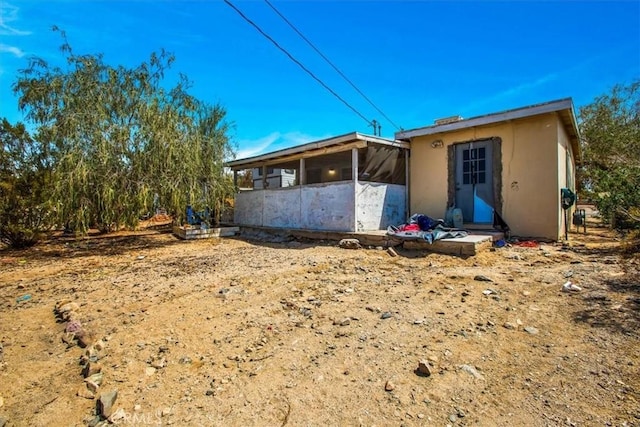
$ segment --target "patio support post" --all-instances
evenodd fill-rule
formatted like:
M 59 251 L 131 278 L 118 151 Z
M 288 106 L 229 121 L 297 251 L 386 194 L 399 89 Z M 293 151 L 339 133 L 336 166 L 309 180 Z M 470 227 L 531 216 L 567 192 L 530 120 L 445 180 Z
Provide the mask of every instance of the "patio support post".
M 354 206 L 353 205 L 354 212 L 354 218 L 353 231 L 358 232 L 358 194 L 357 190 L 358 178 L 358 148 L 354 147 L 352 150 L 352 178 L 353 184 Z
M 357 183 L 358 179 L 358 148 L 352 148 L 352 179 L 354 183 Z
M 405 220 L 409 218 L 411 214 L 410 211 L 410 187 L 409 183 L 410 179 L 410 158 L 409 160 L 410 153 L 408 149 L 404 149 L 405 163 Z
M 305 162 L 305 158 L 300 158 L 299 162 L 299 185 L 306 185 L 306 175 Z
M 262 168 L 262 189 L 267 189 L 268 182 L 267 179 L 267 171 L 268 169 L 266 165 L 263 165 Z
M 238 172 L 237 170 L 233 170 L 233 176 L 234 192 L 237 192 L 238 190 Z

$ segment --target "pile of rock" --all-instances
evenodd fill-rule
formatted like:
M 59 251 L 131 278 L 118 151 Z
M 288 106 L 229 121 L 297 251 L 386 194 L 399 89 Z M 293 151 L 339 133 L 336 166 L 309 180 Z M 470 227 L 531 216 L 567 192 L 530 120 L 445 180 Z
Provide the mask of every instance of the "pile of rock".
M 85 327 L 79 317 L 80 305 L 75 302 L 66 300 L 58 302 L 53 311 L 60 322 L 66 322 L 62 340 L 70 346 L 76 344 L 80 347 L 85 349 L 79 361 L 82 367 L 83 383 L 77 391 L 77 396 L 89 399 L 95 399 L 98 395 L 104 379 L 103 367 L 99 361 L 107 355 L 106 342 L 101 339 L 96 341 L 96 335 Z M 110 419 L 114 411 L 113 407 L 117 398 L 117 389 L 112 391 L 100 393 L 96 403 L 96 414 L 89 425 L 97 426 Z

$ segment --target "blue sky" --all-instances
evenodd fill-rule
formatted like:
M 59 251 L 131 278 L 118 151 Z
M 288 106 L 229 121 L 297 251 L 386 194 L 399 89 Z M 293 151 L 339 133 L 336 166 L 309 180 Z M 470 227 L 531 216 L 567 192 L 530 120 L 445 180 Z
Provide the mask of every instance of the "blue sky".
M 510 1 L 271 1 L 274 5 L 367 95 L 394 122 L 406 130 L 432 124 L 434 119 L 454 115 L 469 117 L 571 96 L 577 109 L 617 84 L 640 78 L 640 1 Z M 366 122 L 336 99 L 270 43 L 221 0 L 165 1 L 119 1 L 1 0 L 0 7 L 0 114 L 13 122 L 23 120 L 11 89 L 19 69 L 26 67 L 29 56 L 36 55 L 61 66 L 60 37 L 50 29 L 54 25 L 64 29 L 76 53 L 103 53 L 106 63 L 133 66 L 147 59 L 150 53 L 163 48 L 177 55 L 166 85 L 181 71 L 193 81 L 192 93 L 204 101 L 224 104 L 234 125 L 233 137 L 240 158 L 353 131 L 373 134 Z M 382 135 L 391 138 L 397 129 L 385 119 L 305 43 L 263 0 L 231 0 L 235 5 L 368 119 L 376 119 L 382 123 Z

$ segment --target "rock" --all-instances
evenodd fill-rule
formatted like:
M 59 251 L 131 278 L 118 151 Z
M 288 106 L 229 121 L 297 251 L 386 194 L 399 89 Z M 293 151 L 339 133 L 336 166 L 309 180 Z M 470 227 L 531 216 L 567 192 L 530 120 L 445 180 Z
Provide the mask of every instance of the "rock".
M 339 325 L 342 326 L 346 326 L 350 324 L 351 323 L 351 319 L 349 318 L 344 318 L 343 320 L 339 322 Z
M 4 404 L 4 398 L 3 400 L 2 396 L 0 396 L 0 409 Z
M 456 414 L 452 414 L 448 416 L 450 421 L 455 423 L 456 422 L 458 418 Z
M 88 399 L 94 399 L 95 397 L 95 392 L 89 389 L 87 384 L 82 384 L 78 389 L 76 394 L 80 397 Z
M 9 421 L 5 418 L 1 416 L 0 417 L 0 427 L 4 427 L 7 423 Z
M 385 384 L 385 391 L 389 392 L 394 390 L 395 389 L 395 385 L 390 381 L 392 380 L 388 380 Z
M 99 415 L 97 415 L 94 417 L 89 421 L 88 422 L 87 426 L 90 427 L 96 427 L 100 425 L 103 425 L 102 422 L 103 421 L 101 416 Z
M 91 343 L 96 339 L 95 334 L 92 333 L 83 329 L 81 329 L 81 330 L 77 332 L 75 336 L 77 340 L 78 344 L 81 348 L 85 348 L 91 345 Z
M 459 366 L 460 369 L 468 373 L 478 379 L 484 380 L 484 378 L 473 366 L 464 364 Z
M 153 376 L 156 372 L 156 368 L 149 366 L 145 368 L 145 375 L 148 376 Z
M 427 376 L 427 377 L 431 375 L 431 370 L 429 364 L 427 360 L 420 360 L 418 366 L 417 370 L 416 368 L 416 373 L 421 376 Z
M 112 415 L 113 411 L 113 406 L 117 398 L 118 393 L 116 389 L 112 391 L 101 394 L 99 399 L 97 402 L 97 414 L 103 417 L 108 419 Z
M 360 249 L 363 247 L 358 239 L 343 239 L 339 241 L 338 246 L 345 249 Z
M 99 387 L 102 383 L 104 378 L 104 374 L 102 372 L 98 372 L 88 377 L 83 380 L 88 384 L 93 384 L 97 386 L 95 390 L 93 390 L 97 392 L 97 387 Z
M 73 302 L 66 302 L 59 305 L 58 305 L 57 309 L 56 309 L 59 315 L 64 318 L 65 313 L 73 312 L 74 311 L 78 311 L 80 307 L 77 303 Z
M 67 324 L 65 328 L 65 332 L 70 333 L 78 333 L 82 330 L 82 326 L 79 320 L 72 320 L 67 323 Z
M 524 326 L 524 331 L 530 334 L 534 335 L 539 333 L 539 330 L 536 328 L 532 326 L 526 326 L 525 328 Z
M 94 362 L 87 362 L 84 366 L 82 373 L 85 378 L 89 377 L 102 371 L 102 366 L 100 363 Z
M 494 290 L 489 288 L 487 289 L 486 289 L 482 292 L 483 294 L 488 296 L 493 294 L 497 294 L 498 293 Z
M 398 255 L 394 248 L 392 247 L 388 247 L 387 249 L 387 253 L 392 257 L 397 257 Z
M 517 329 L 517 325 L 514 324 L 510 322 L 505 322 L 503 325 L 503 327 L 510 330 L 514 330 Z
M 99 390 L 100 386 L 101 385 L 94 382 L 84 380 L 86 381 L 85 385 L 87 389 L 91 391 L 92 393 L 97 394 Z
M 109 424 L 119 424 L 119 421 L 123 420 L 127 418 L 127 414 L 125 410 L 122 408 L 120 408 L 108 418 Z
M 382 312 L 381 319 L 387 319 L 392 317 L 393 316 L 391 312 L 384 312 L 383 314 Z
M 493 282 L 493 280 L 483 275 L 476 275 L 474 278 L 475 282 L 476 281 Z
M 162 359 L 152 361 L 150 365 L 155 368 L 157 369 L 161 369 L 165 367 L 166 365 L 166 359 L 164 358 L 160 358 Z

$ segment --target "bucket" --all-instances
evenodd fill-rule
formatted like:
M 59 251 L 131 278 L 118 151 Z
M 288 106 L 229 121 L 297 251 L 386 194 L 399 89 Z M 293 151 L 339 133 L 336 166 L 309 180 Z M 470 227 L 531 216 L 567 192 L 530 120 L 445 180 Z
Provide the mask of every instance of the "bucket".
M 459 228 L 459 229 L 463 228 L 464 223 L 462 211 L 460 208 L 457 208 L 453 209 L 453 224 L 454 228 Z

